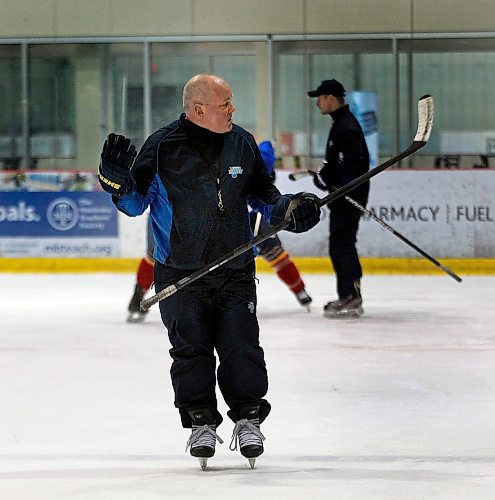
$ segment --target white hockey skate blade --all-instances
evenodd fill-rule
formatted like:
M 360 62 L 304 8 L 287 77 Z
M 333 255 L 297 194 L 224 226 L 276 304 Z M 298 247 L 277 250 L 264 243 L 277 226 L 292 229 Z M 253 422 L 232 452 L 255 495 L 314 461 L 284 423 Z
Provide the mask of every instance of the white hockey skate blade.
M 256 458 L 248 458 L 248 461 L 251 469 L 254 469 L 256 460 Z
M 349 318 L 357 318 L 361 316 L 365 311 L 360 307 L 358 308 L 348 309 L 344 309 L 340 311 L 336 311 L 331 309 L 324 311 L 323 316 L 330 319 L 337 318 L 342 318 L 340 319 Z
M 198 457 L 198 458 L 202 471 L 205 471 L 207 467 L 207 464 L 208 458 L 202 457 Z

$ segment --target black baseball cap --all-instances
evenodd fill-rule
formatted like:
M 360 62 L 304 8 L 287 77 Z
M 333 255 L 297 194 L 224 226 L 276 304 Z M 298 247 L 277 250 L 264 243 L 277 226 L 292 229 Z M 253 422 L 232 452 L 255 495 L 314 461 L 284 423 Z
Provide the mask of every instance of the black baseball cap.
M 336 97 L 345 97 L 345 90 L 342 84 L 338 81 L 334 79 L 326 80 L 323 80 L 316 90 L 311 91 L 307 92 L 309 97 L 317 97 L 321 95 L 332 95 Z

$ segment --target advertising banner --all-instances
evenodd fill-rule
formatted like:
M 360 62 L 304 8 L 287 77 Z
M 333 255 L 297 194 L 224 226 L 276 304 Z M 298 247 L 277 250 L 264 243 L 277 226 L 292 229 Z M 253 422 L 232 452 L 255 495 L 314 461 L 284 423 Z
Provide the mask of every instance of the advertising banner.
M 493 195 L 495 191 L 495 171 L 415 171 L 389 170 L 381 173 L 371 180 L 370 196 L 367 209 L 435 258 L 449 257 L 454 258 L 495 258 L 495 203 Z M 418 257 L 418 253 L 367 216 L 362 216 L 358 236 L 358 252 L 364 257 Z M 329 209 L 325 206 L 320 224 L 308 232 L 301 235 L 281 231 L 280 236 L 289 252 L 296 256 L 328 256 Z M 289 171 L 277 171 L 277 186 L 283 194 L 304 191 L 315 192 L 320 198 L 326 194 L 316 188 L 309 177 L 296 182 L 288 180 Z
M 71 191 L 59 190 L 60 186 L 67 187 L 68 178 L 60 175 L 55 176 L 47 174 L 31 174 L 31 177 L 11 177 L 16 183 L 4 182 L 4 187 L 15 185 L 15 190 L 0 191 L 0 257 L 81 257 L 116 256 L 118 251 L 117 212 L 109 196 L 105 192 L 81 191 L 77 190 Z M 38 189 L 49 186 L 46 191 L 38 191 L 26 190 L 35 185 Z M 87 184 L 83 185 L 89 190 L 92 186 Z

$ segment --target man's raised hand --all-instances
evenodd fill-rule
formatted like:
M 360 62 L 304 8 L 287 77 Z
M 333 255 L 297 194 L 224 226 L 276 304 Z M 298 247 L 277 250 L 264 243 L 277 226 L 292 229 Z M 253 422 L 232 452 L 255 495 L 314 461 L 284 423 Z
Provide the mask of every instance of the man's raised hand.
M 100 159 L 99 172 L 99 182 L 103 189 L 114 196 L 119 197 L 124 196 L 134 190 L 135 184 L 130 170 L 132 166 L 137 153 L 136 148 L 132 145 L 130 140 L 124 136 L 111 133 L 108 136 L 104 144 Z

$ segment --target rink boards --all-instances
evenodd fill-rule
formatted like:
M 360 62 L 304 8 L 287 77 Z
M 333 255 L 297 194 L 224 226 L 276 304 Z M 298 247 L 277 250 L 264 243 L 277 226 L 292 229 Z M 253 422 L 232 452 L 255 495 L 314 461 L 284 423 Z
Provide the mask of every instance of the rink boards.
M 493 171 L 414 171 L 393 170 L 384 172 L 372 179 L 368 209 L 423 250 L 446 265 L 450 262 L 459 272 L 492 273 L 495 250 L 495 208 L 490 193 L 495 192 L 495 175 Z M 0 252 L 0 272 L 44 270 L 65 272 L 92 271 L 102 268 L 119 272 L 128 272 L 134 269 L 136 260 L 144 254 L 146 246 L 146 217 L 130 218 L 118 213 L 112 255 L 66 255 L 62 253 L 54 255 L 10 255 Z M 358 235 L 358 250 L 363 259 L 363 266 L 370 272 L 429 272 L 431 265 L 423 259 L 410 247 L 368 217 L 363 216 Z M 321 224 L 304 234 L 279 233 L 289 253 L 309 272 L 331 271 L 328 259 L 328 208 L 324 207 Z M 309 178 L 296 182 L 288 180 L 289 171 L 278 171 L 277 184 L 281 192 L 313 191 L 320 196 L 325 195 L 316 189 Z M 16 236 L 8 235 L 9 245 L 15 244 Z M 262 260 L 258 267 L 262 272 L 266 268 Z
M 493 195 L 495 191 L 495 171 L 414 171 L 392 170 L 381 173 L 371 180 L 370 198 L 367 208 L 394 229 L 433 256 L 445 258 L 495 258 L 495 205 Z M 368 257 L 417 257 L 417 253 L 394 235 L 369 218 L 363 215 L 358 236 L 358 248 L 360 255 Z M 282 238 L 288 250 L 294 255 L 323 256 L 328 254 L 328 221 L 324 220 L 306 235 L 296 235 L 283 232 Z M 288 172 L 281 171 L 278 176 L 277 184 L 281 192 L 311 191 L 322 197 L 323 193 L 314 187 L 309 177 L 296 182 L 288 180 Z M 324 208 L 323 218 L 328 219 L 328 209 Z

